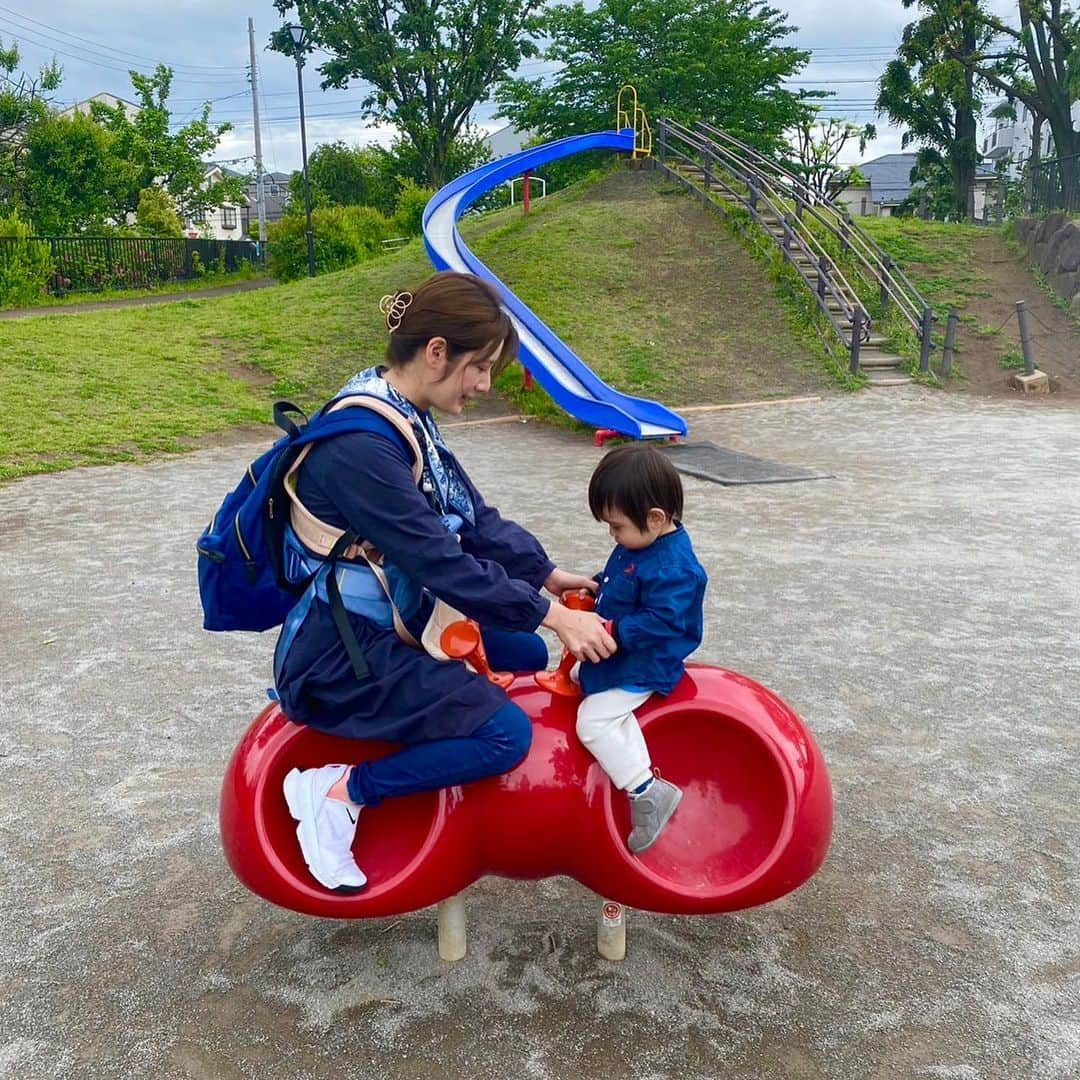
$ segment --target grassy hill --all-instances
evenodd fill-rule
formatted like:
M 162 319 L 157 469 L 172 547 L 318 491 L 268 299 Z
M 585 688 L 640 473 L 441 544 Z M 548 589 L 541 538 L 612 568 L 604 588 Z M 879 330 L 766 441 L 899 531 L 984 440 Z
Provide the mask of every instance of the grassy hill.
M 0 433 L 0 480 L 37 472 L 184 450 L 206 438 L 267 421 L 270 403 L 281 396 L 311 406 L 335 392 L 349 374 L 381 357 L 386 336 L 377 304 L 381 294 L 417 283 L 431 271 L 419 241 L 372 263 L 309 281 L 233 296 L 5 323 L 0 340 L 0 398 L 5 404 L 5 424 Z M 619 171 L 538 202 L 527 220 L 517 208 L 464 222 L 462 230 L 473 250 L 606 380 L 619 389 L 677 406 L 817 392 L 832 384 L 758 267 L 711 213 L 653 172 Z M 543 392 L 536 390 L 530 406 L 543 413 Z M 521 380 L 508 372 L 507 385 L 515 388 Z

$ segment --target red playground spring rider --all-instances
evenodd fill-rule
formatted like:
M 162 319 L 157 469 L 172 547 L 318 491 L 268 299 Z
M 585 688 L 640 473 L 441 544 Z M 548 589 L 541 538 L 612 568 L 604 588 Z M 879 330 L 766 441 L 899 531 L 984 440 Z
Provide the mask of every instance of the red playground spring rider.
M 636 857 L 625 846 L 630 827 L 627 803 L 574 734 L 579 691 L 568 675 L 573 659 L 565 657 L 557 672 L 517 677 L 489 671 L 475 624 L 458 622 L 443 632 L 442 648 L 498 682 L 533 721 L 533 741 L 525 760 L 506 774 L 457 787 L 387 801 L 365 811 L 353 851 L 370 882 L 363 891 L 347 896 L 323 889 L 307 872 L 281 789 L 288 770 L 381 757 L 393 749 L 391 744 L 335 738 L 289 722 L 274 703 L 255 719 L 232 756 L 224 778 L 220 808 L 221 835 L 227 859 L 239 879 L 259 896 L 297 912 L 337 918 L 384 917 L 438 904 L 439 954 L 447 960 L 465 956 L 464 889 L 484 874 L 526 879 L 567 874 L 604 897 L 597 931 L 600 953 L 621 960 L 626 949 L 622 904 L 660 913 L 699 914 L 730 912 L 775 900 L 806 882 L 821 865 L 829 845 L 832 821 L 831 787 L 821 753 L 800 718 L 772 692 L 741 674 L 693 663 L 668 698 L 654 697 L 636 711 L 654 762 L 685 793 L 678 810 L 654 846 Z M 574 606 L 591 606 L 591 598 L 566 598 Z

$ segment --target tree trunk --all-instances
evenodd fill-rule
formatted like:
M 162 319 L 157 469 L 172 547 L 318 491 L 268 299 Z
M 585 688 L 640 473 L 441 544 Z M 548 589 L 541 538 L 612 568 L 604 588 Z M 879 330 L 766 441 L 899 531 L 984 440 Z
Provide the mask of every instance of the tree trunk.
M 1041 149 L 1043 117 L 1032 112 L 1033 125 L 1032 134 L 1032 146 L 1027 165 L 1024 196 L 1025 204 L 1025 210 L 1029 213 L 1034 212 L 1035 179 L 1038 172 L 1041 159 Z
M 953 204 L 956 215 L 960 220 L 973 216 L 973 195 L 976 166 L 976 122 L 972 109 L 960 107 L 955 111 L 955 140 L 951 156 L 951 169 L 953 185 Z

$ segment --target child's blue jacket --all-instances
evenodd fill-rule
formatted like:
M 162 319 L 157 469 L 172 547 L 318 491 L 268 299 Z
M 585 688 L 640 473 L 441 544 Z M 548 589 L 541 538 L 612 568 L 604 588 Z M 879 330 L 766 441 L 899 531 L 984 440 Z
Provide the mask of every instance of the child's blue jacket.
M 684 673 L 684 661 L 701 643 L 703 632 L 703 599 L 708 577 L 695 556 L 688 534 L 680 524 L 674 532 L 660 537 L 646 549 L 629 550 L 617 544 L 598 580 L 600 586 L 595 611 L 604 618 L 613 620 L 618 652 L 600 663 L 582 663 L 579 674 L 582 688 L 588 695 L 616 687 L 634 690 L 648 690 L 669 694 Z

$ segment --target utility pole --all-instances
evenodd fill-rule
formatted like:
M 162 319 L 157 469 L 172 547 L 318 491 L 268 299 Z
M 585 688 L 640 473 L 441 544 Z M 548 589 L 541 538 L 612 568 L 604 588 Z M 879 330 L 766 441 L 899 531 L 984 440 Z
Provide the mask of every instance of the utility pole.
M 248 26 L 250 61 L 250 71 L 253 109 L 256 171 L 256 192 L 258 223 L 259 255 L 265 259 L 264 246 L 266 242 L 266 214 L 264 184 L 264 168 L 261 149 L 261 136 L 259 112 L 256 60 L 253 21 L 249 16 Z

